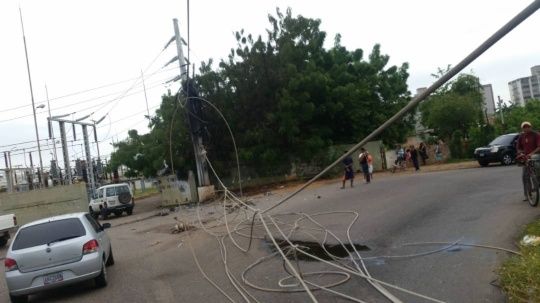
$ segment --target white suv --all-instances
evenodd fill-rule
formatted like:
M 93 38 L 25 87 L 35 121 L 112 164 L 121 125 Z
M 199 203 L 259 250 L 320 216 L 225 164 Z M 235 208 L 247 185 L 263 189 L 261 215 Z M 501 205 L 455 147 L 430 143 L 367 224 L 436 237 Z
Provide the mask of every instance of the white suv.
M 97 189 L 97 193 L 91 200 L 89 204 L 89 212 L 96 218 L 101 214 L 103 218 L 107 218 L 109 214 L 113 213 L 117 216 L 121 216 L 124 211 L 129 215 L 132 214 L 134 206 L 134 199 L 133 194 L 129 185 L 125 183 L 115 184 L 103 186 Z

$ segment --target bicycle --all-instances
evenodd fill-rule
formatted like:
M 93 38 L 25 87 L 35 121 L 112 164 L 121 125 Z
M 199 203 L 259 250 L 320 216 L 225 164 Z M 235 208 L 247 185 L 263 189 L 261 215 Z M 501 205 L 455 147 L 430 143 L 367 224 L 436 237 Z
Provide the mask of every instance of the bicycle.
M 395 164 L 392 165 L 391 172 L 394 173 L 398 170 L 398 169 L 402 171 L 406 170 L 407 166 L 406 160 L 402 159 L 398 159 Z
M 538 160 L 534 160 L 529 157 L 525 157 L 524 155 L 519 155 L 521 156 L 516 157 L 516 161 L 523 164 L 525 167 L 525 172 L 522 180 L 525 192 L 528 202 L 532 207 L 536 207 L 538 205 L 540 197 L 540 193 L 538 177 L 536 173 L 535 162 Z

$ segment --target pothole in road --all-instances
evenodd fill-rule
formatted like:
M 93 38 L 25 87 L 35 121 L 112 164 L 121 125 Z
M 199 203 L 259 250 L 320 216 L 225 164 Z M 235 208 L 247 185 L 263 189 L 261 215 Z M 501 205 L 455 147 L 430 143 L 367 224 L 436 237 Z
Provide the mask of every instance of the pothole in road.
M 321 259 L 331 261 L 334 257 L 345 258 L 350 256 L 349 252 L 353 255 L 355 249 L 358 251 L 370 251 L 369 247 L 364 245 L 353 243 L 354 244 L 347 243 L 343 245 L 339 244 L 322 244 L 317 242 L 307 241 L 297 241 L 291 240 L 292 245 L 304 251 Z M 289 242 L 278 239 L 276 239 L 280 249 L 287 253 L 287 257 L 292 260 L 317 261 L 317 260 L 300 252 L 296 252 L 296 256 Z M 267 239 L 266 241 L 273 252 L 277 252 L 276 248 L 271 241 Z

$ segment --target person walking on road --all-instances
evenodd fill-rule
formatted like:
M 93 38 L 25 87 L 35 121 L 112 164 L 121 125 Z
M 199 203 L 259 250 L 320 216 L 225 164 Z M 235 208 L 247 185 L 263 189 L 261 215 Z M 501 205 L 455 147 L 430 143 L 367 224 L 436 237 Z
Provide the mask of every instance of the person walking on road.
M 529 158 L 530 158 L 536 155 L 537 156 L 540 151 L 540 133 L 536 132 L 532 130 L 532 126 L 530 122 L 525 121 L 521 123 L 522 132 L 518 138 L 516 146 L 518 155 L 524 155 Z M 522 170 L 522 176 L 523 184 L 526 184 L 525 180 L 527 176 L 527 169 L 525 165 Z M 525 197 L 524 201 L 528 201 L 525 186 L 524 187 L 524 193 Z
M 419 146 L 419 150 L 420 156 L 422 160 L 422 164 L 425 165 L 426 165 L 426 160 L 429 159 L 428 153 L 427 151 L 427 147 L 425 143 L 423 142 L 421 142 Z
M 354 177 L 353 161 L 351 157 L 347 156 L 344 160 L 343 158 L 342 164 L 344 165 L 344 176 L 342 181 L 342 185 L 341 189 L 345 189 L 345 184 L 347 180 L 350 180 L 350 184 L 351 188 L 353 187 Z
M 364 173 L 365 183 L 368 184 L 370 183 L 370 177 L 368 159 L 368 154 L 365 148 L 361 148 L 361 154 L 359 155 L 359 159 L 363 173 Z
M 371 154 L 366 150 L 366 152 L 365 152 L 367 155 L 368 169 L 371 182 L 373 179 L 373 158 Z
M 441 145 L 442 141 L 438 140 L 435 147 L 435 160 L 438 162 L 442 161 L 442 149 Z
M 411 144 L 410 148 L 411 160 L 415 168 L 415 171 L 419 171 L 420 170 L 419 166 L 418 157 L 418 152 L 413 144 L 412 146 Z
M 397 149 L 396 150 L 396 157 L 395 164 L 397 165 L 403 161 L 405 160 L 405 152 L 402 146 L 398 145 Z

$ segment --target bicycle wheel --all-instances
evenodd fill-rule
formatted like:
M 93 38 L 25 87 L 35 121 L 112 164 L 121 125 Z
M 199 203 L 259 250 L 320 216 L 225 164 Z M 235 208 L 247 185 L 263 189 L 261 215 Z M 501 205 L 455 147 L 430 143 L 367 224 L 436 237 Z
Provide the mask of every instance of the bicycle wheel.
M 528 201 L 531 206 L 536 207 L 538 204 L 540 196 L 538 183 L 537 178 L 533 175 L 529 174 L 526 185 L 528 190 L 527 191 L 527 197 Z

